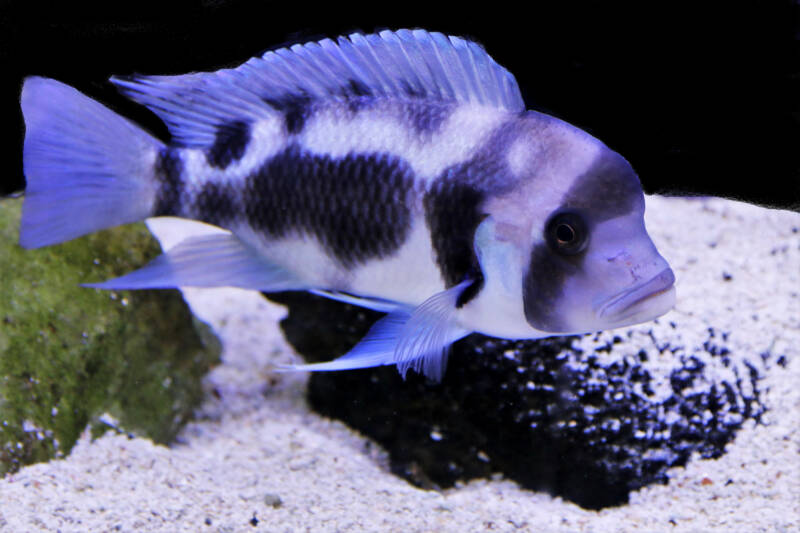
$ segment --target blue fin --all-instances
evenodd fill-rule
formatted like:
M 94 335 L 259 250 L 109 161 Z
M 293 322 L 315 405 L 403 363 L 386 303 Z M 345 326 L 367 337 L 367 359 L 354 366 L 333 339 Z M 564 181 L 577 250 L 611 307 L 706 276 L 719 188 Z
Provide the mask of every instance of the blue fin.
M 470 333 L 455 322 L 456 303 L 459 296 L 473 281 L 469 280 L 433 296 L 415 309 L 403 308 L 397 309 L 374 324 L 365 337 L 345 355 L 329 362 L 283 366 L 280 370 L 334 371 L 396 364 L 403 378 L 411 368 L 437 382 L 442 379 L 446 367 L 448 347 L 454 342 Z
M 365 368 L 393 364 L 394 350 L 403 327 L 410 317 L 410 310 L 392 312 L 391 313 L 377 321 L 362 340 L 346 354 L 332 361 L 326 362 L 297 365 L 286 365 L 278 368 L 282 371 L 332 371 Z
M 21 105 L 26 127 L 23 155 L 24 171 L 27 183 L 20 232 L 20 244 L 26 248 L 34 248 L 66 241 L 104 228 L 142 220 L 151 214 L 155 193 L 152 168 L 148 167 L 146 154 L 161 145 L 159 141 L 132 123 L 71 87 L 51 79 L 30 77 L 25 80 L 21 95 Z
M 186 286 L 205 287 L 229 286 L 257 290 L 273 291 L 306 289 L 307 286 L 281 267 L 271 264 L 237 238 L 231 234 L 216 234 L 189 238 L 155 259 L 144 267 L 129 274 L 100 283 L 84 284 L 83 286 L 102 289 L 131 289 L 170 288 Z
M 369 35 L 354 34 L 334 40 L 327 39 L 268 52 L 262 57 L 254 58 L 236 68 L 177 76 L 141 76 L 112 77 L 111 81 L 126 95 L 150 108 L 166 122 L 174 139 L 185 146 L 201 147 L 213 144 L 216 128 L 219 124 L 274 115 L 276 111 L 265 102 L 299 98 L 317 100 L 342 99 L 352 95 L 355 86 L 359 95 L 405 99 L 412 95 L 430 99 L 461 103 L 470 102 L 517 112 L 525 109 L 518 86 L 512 74 L 495 62 L 480 45 L 464 39 L 421 30 L 387 31 Z
M 358 296 L 340 292 L 321 289 L 309 289 L 311 293 L 331 299 L 381 312 L 389 313 L 404 307 L 404 305 L 393 301 L 383 299 Z
M 431 297 L 414 310 L 406 324 L 395 348 L 394 359 L 403 378 L 409 369 L 422 374 L 437 382 L 441 381 L 446 367 L 449 345 L 470 333 L 455 323 L 456 303 L 463 290 L 473 284 L 474 280 L 467 280 Z

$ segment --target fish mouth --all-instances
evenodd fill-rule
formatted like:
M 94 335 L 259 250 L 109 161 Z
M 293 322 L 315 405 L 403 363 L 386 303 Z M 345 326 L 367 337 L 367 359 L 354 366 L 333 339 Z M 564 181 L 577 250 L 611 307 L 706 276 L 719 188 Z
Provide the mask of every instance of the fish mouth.
M 662 310 L 655 300 L 659 296 L 669 293 L 674 294 L 675 275 L 670 268 L 666 268 L 657 275 L 645 283 L 635 286 L 616 295 L 602 305 L 599 311 L 600 317 L 608 319 L 621 320 L 631 317 L 644 311 L 650 311 L 650 314 L 656 313 L 653 318 L 662 314 L 672 307 L 673 298 L 668 302 L 669 306 Z M 652 302 L 655 305 L 646 305 Z

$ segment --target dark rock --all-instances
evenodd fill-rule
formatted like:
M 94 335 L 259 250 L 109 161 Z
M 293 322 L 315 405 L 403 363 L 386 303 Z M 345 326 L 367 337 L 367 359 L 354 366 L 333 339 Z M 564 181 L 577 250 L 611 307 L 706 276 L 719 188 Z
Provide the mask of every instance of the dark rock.
M 758 390 L 758 372 L 752 364 L 742 371 L 734 367 L 729 381 L 706 378 L 706 362 L 729 352 L 716 339 L 696 353 L 656 338 L 651 332 L 652 346 L 631 348 L 621 336 L 609 340 L 586 336 L 594 345 L 593 351 L 577 348 L 578 337 L 557 337 L 533 341 L 500 340 L 474 334 L 453 345 L 444 382 L 434 385 L 412 372 L 404 382 L 394 367 L 314 374 L 308 387 L 311 406 L 323 415 L 340 419 L 382 445 L 389 451 L 392 471 L 418 486 L 431 489 L 451 487 L 458 482 L 500 473 L 529 489 L 546 491 L 593 510 L 626 502 L 631 491 L 653 483 L 667 483 L 667 468 L 686 464 L 694 451 L 704 458 L 718 458 L 746 419 L 759 419 L 764 410 Z M 381 314 L 302 293 L 281 293 L 267 296 L 289 306 L 289 315 L 281 324 L 288 340 L 309 361 L 329 360 L 345 353 Z M 645 362 L 668 349 L 675 363 L 668 376 L 653 376 Z M 619 357 L 600 355 L 613 350 Z

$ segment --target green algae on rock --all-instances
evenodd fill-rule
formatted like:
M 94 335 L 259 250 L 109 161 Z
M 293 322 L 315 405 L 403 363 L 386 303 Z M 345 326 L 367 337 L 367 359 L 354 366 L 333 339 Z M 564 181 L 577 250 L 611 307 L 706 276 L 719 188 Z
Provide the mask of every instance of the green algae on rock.
M 178 290 L 108 292 L 80 287 L 80 283 L 109 279 L 141 266 L 161 252 L 158 245 L 142 223 L 100 232 L 64 244 L 35 250 L 24 250 L 17 245 L 21 200 L 4 198 L 0 203 L 0 476 L 24 465 L 66 455 L 88 424 L 96 435 L 110 427 L 100 419 L 105 412 L 113 416 L 124 431 L 144 435 L 162 444 L 171 441 L 202 397 L 202 376 L 219 360 L 220 346 L 209 329 L 193 317 Z

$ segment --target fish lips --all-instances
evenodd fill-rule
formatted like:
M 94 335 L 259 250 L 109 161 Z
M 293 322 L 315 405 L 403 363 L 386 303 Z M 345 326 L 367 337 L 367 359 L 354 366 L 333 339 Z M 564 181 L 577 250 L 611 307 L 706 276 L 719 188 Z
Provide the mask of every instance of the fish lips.
M 670 293 L 674 294 L 675 275 L 670 268 L 666 268 L 646 282 L 623 291 L 602 304 L 599 310 L 599 316 L 606 320 L 611 320 L 615 322 L 627 319 L 644 311 L 649 311 L 655 315 L 649 318 L 659 316 L 671 308 L 674 302 L 674 298 L 670 299 L 669 306 L 652 305 L 657 297 Z

